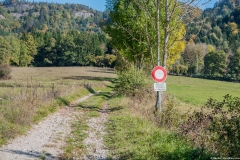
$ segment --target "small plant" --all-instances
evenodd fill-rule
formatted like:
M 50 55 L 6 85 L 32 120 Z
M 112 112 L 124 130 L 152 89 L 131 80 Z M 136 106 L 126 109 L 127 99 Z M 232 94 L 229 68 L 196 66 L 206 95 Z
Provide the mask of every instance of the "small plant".
M 137 70 L 133 67 L 131 67 L 131 68 L 127 70 L 122 72 L 118 72 L 118 76 L 115 87 L 115 91 L 119 94 L 127 96 L 135 96 L 144 91 L 147 87 L 146 77 L 144 72 L 141 70 Z
M 7 64 L 0 64 L 0 79 L 10 79 L 11 78 L 10 75 L 11 71 L 12 71 L 10 66 Z

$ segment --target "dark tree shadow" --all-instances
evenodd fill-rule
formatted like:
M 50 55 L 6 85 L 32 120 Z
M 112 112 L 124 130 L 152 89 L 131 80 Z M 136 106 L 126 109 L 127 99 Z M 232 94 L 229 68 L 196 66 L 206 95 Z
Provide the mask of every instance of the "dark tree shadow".
M 30 158 L 37 158 L 46 157 L 46 159 L 59 159 L 59 157 L 54 156 L 49 153 L 46 153 L 34 151 L 27 151 L 29 152 L 18 150 L 1 150 L 2 152 L 6 152 L 18 155 L 25 155 L 29 157 Z M 3 158 L 5 157 L 0 157 Z
M 100 109 L 98 107 L 90 105 L 89 106 L 80 104 L 76 106 L 79 107 L 83 109 L 86 109 L 92 111 L 97 111 Z
M 196 148 L 198 149 L 191 149 L 183 151 L 175 150 L 173 152 L 163 153 L 161 153 L 160 149 L 158 154 L 154 156 L 156 160 L 177 160 L 181 159 L 194 160 L 211 160 L 214 156 L 208 153 L 205 153 L 204 150 L 200 149 Z M 137 152 L 133 151 L 125 151 L 127 152 L 122 152 L 121 155 L 120 154 L 118 158 L 119 160 L 134 159 L 144 160 L 147 158 L 145 157 L 138 157 Z M 108 158 L 111 159 L 113 158 Z
M 121 106 L 117 106 L 119 107 L 115 107 L 106 109 L 99 109 L 98 111 L 102 113 L 106 113 L 118 111 L 123 109 L 123 107 Z
M 58 100 L 63 104 L 67 106 L 67 104 L 68 106 L 70 102 L 66 99 L 62 97 L 57 97 L 57 101 Z
M 105 71 L 95 70 L 88 70 L 88 72 L 92 72 L 103 73 L 110 73 L 114 74 L 116 72 L 112 69 L 105 69 Z
M 67 79 L 78 80 L 86 80 L 101 81 L 105 81 L 114 82 L 114 79 L 116 78 L 104 77 L 98 77 L 84 76 L 71 76 L 67 77 L 63 77 L 63 79 Z
M 88 90 L 89 92 L 93 94 L 96 93 L 90 84 L 84 84 L 84 88 Z

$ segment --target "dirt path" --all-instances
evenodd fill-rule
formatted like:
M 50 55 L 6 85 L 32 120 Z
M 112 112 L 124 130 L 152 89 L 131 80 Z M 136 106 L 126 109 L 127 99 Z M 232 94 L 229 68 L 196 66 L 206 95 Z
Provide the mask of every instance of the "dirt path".
M 104 108 L 100 110 L 99 111 L 100 116 L 92 118 L 87 121 L 87 126 L 88 124 L 89 128 L 87 132 L 88 134 L 88 136 L 83 142 L 87 149 L 87 154 L 84 155 L 84 160 L 103 160 L 107 159 L 108 154 L 108 150 L 105 148 L 103 138 L 106 133 L 105 130 L 105 123 L 106 123 L 108 119 L 107 107 L 107 103 L 106 101 Z
M 26 135 L 17 138 L 13 140 L 7 145 L 0 147 L 0 160 L 22 160 L 41 159 L 52 160 L 57 159 L 61 156 L 62 152 L 61 148 L 65 143 L 64 141 L 66 136 L 71 133 L 71 123 L 74 119 L 74 116 L 76 112 L 73 108 L 65 106 L 67 107 L 62 108 L 57 112 L 51 115 L 41 122 L 33 126 L 31 130 L 26 133 Z M 94 94 L 90 94 L 72 103 L 71 107 L 72 106 L 87 99 Z

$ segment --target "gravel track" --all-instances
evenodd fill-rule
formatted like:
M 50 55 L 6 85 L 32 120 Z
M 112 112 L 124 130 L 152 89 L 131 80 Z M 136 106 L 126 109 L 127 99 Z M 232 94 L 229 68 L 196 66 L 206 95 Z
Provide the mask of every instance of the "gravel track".
M 74 119 L 74 115 L 78 113 L 72 106 L 76 105 L 76 104 L 85 100 L 94 94 L 89 94 L 89 95 L 79 99 L 71 104 L 70 107 L 67 106 L 60 109 L 56 112 L 37 124 L 33 126 L 31 130 L 30 130 L 24 135 L 16 138 L 11 141 L 6 145 L 2 146 L 0 149 L 0 160 L 26 160 L 39 159 L 54 160 L 59 158 L 63 152 L 61 148 L 65 143 L 65 137 L 70 134 L 71 130 L 71 123 Z
M 87 124 L 89 128 L 87 132 L 88 134 L 88 136 L 83 142 L 87 149 L 87 154 L 84 155 L 84 160 L 103 160 L 107 159 L 108 154 L 108 150 L 105 148 L 104 144 L 103 137 L 106 133 L 105 131 L 105 127 L 104 122 L 105 124 L 108 120 L 108 116 L 107 112 L 104 111 L 106 110 L 102 110 L 99 112 L 101 116 L 92 118 L 87 121 Z

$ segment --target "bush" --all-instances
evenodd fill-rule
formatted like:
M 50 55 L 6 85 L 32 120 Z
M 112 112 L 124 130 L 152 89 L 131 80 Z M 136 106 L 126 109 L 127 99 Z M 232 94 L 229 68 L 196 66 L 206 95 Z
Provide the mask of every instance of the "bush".
M 0 64 L 0 79 L 10 79 L 11 78 L 10 75 L 11 71 L 12 71 L 10 66 L 7 64 Z
M 240 157 L 240 110 L 240 98 L 236 97 L 232 97 L 227 94 L 222 102 L 218 102 L 212 99 L 209 99 L 205 106 L 200 112 L 196 112 L 190 116 L 189 115 L 188 121 L 184 123 L 181 127 L 181 132 L 191 137 L 195 142 L 198 146 L 205 147 L 210 149 L 214 152 L 216 152 L 223 156 Z
M 115 87 L 115 91 L 119 94 L 127 96 L 133 96 L 137 95 L 144 92 L 142 91 L 145 90 L 146 90 L 147 86 L 146 77 L 145 73 L 141 70 L 137 70 L 133 67 L 129 67 L 131 68 L 127 70 L 122 72 L 118 72 L 117 74 L 118 76 Z
M 108 67 L 113 68 L 115 66 L 116 62 L 116 56 L 111 54 L 107 54 L 103 56 L 97 56 L 93 59 L 91 63 L 93 63 L 94 66 L 101 67 Z

